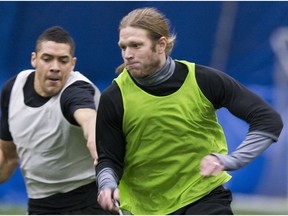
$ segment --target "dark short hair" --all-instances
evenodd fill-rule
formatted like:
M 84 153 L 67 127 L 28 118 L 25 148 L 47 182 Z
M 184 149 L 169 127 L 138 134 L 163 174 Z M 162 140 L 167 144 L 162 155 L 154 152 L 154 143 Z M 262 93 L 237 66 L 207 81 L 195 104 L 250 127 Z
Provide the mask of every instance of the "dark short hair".
M 45 30 L 38 38 L 36 42 L 35 50 L 36 54 L 40 49 L 41 47 L 41 43 L 44 41 L 52 41 L 57 43 L 61 43 L 68 44 L 70 47 L 70 52 L 72 56 L 74 56 L 75 50 L 75 43 L 73 39 L 70 34 L 61 27 L 59 26 L 54 26 Z

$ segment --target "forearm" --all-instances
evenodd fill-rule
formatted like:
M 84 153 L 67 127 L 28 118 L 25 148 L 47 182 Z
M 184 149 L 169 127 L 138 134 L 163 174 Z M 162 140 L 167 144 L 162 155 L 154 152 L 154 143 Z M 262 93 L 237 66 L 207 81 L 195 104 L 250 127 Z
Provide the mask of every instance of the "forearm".
M 109 168 L 105 168 L 99 172 L 96 177 L 97 177 L 98 185 L 98 192 L 106 188 L 112 189 L 110 190 L 113 191 L 117 188 L 117 183 L 119 180 L 117 176 L 113 170 L 114 169 Z
M 96 111 L 93 109 L 87 108 L 83 108 L 75 111 L 74 116 L 79 125 L 82 127 L 83 133 L 84 136 L 87 141 L 94 141 L 95 143 L 95 134 L 96 116 Z
M 76 120 L 81 127 L 83 131 L 83 135 L 87 142 L 87 148 L 88 148 L 93 159 L 97 160 L 98 158 L 96 151 L 95 134 L 96 116 L 96 112 L 94 109 L 86 108 L 82 108 L 84 109 L 79 109 L 75 111 L 74 116 Z
M 112 168 L 107 167 L 103 169 L 102 168 L 98 174 L 97 172 L 98 192 L 98 196 L 97 200 L 101 207 L 111 212 L 119 213 L 119 206 L 115 205 L 115 201 L 118 201 L 117 204 L 120 200 L 120 194 L 117 183 L 118 183 L 118 178 Z
M 16 170 L 19 164 L 18 155 L 17 157 L 16 153 L 10 152 L 3 150 L 3 143 L 1 140 L 0 155 L 0 183 L 2 183 L 8 180 L 13 174 Z
M 248 133 L 244 141 L 238 147 L 235 151 L 228 155 L 219 154 L 217 153 L 213 153 L 222 163 L 224 166 L 224 170 L 229 171 L 237 170 L 244 166 L 248 164 L 256 158 L 270 146 L 274 141 L 275 140 L 270 137 L 260 133 L 259 133 L 252 132 Z
M 16 170 L 18 166 L 18 161 L 12 161 L 5 164 L 5 165 L 0 167 L 0 183 L 4 183 L 5 182 L 13 175 Z

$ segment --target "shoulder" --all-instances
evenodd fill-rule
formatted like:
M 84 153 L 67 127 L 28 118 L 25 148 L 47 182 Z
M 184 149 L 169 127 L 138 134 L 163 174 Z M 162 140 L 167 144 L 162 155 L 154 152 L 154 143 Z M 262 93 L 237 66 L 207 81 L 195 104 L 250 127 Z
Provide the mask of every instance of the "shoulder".
M 245 88 L 237 81 L 233 78 L 227 74 L 219 70 L 207 66 L 199 65 L 200 64 L 196 65 L 196 72 L 195 72 L 198 85 L 202 92 L 206 97 L 214 106 L 215 108 L 219 108 L 223 105 L 224 101 L 229 100 L 236 94 L 237 95 L 242 94 Z
M 104 90 L 101 95 L 99 105 L 99 112 L 105 112 L 115 113 L 115 111 L 118 112 L 121 110 L 123 110 L 123 104 L 121 92 L 116 82 L 114 82 L 105 89 Z
M 113 81 L 112 84 L 111 84 L 102 92 L 101 99 L 107 101 L 105 100 L 109 100 L 113 101 L 116 98 L 121 98 L 121 92 L 119 87 L 117 83 Z
M 209 81 L 222 82 L 228 79 L 229 80 L 234 80 L 232 77 L 225 73 L 221 71 L 214 68 L 198 64 L 196 64 L 195 68 L 197 79 L 203 81 L 201 80 Z
M 4 97 L 4 95 L 9 96 L 11 92 L 14 85 L 15 81 L 17 77 L 17 75 L 16 75 L 12 77 L 5 82 L 2 88 L 2 97 Z
M 209 67 L 201 65 L 196 65 L 196 77 L 199 87 L 200 85 L 201 90 L 209 89 L 213 91 L 214 89 L 218 89 L 220 88 L 225 89 L 233 87 L 237 87 L 238 88 L 240 84 L 239 82 L 229 75 L 219 70 Z
M 78 80 L 74 82 L 69 84 L 63 91 L 63 95 L 71 94 L 88 93 L 93 94 L 94 96 L 95 90 L 93 84 L 86 81 L 80 80 Z

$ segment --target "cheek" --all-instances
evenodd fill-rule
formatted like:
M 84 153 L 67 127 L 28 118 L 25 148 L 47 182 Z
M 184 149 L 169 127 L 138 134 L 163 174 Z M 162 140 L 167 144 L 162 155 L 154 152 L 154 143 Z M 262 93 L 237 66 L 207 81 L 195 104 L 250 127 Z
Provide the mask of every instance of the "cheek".
M 65 75 L 66 77 L 66 75 L 69 76 L 70 72 L 73 71 L 74 67 L 72 64 L 66 64 L 68 65 L 63 65 L 62 64 L 61 69 L 63 76 Z
M 39 61 L 35 62 L 34 66 L 36 70 L 37 69 L 39 71 L 43 72 L 41 73 L 46 73 L 44 72 L 49 71 L 49 64 L 45 63 L 41 61 Z
M 152 60 L 154 59 L 152 58 L 155 58 L 153 51 L 152 53 L 151 50 L 147 50 L 146 52 L 143 52 L 139 54 L 139 59 L 140 57 L 143 61 L 147 62 L 148 60 L 148 62 Z
M 148 54 L 150 55 L 146 55 L 146 61 L 151 62 L 149 63 L 153 63 L 159 60 L 157 59 L 159 58 L 157 54 L 153 52 L 152 52 L 150 53 Z
M 62 74 L 62 76 L 65 83 L 68 79 L 71 73 L 71 69 L 68 69 L 70 70 L 66 72 Z
M 42 86 L 45 82 L 46 78 L 46 74 L 43 70 L 39 70 L 38 66 L 35 71 L 35 80 L 37 80 Z

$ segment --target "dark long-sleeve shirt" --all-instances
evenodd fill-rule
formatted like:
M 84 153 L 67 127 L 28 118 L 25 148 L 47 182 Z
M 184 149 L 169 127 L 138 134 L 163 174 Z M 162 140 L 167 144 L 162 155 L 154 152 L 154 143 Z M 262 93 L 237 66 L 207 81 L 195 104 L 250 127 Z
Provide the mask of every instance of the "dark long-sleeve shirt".
M 213 105 L 217 109 L 224 107 L 228 109 L 235 116 L 245 121 L 249 124 L 249 132 L 260 132 L 265 134 L 276 142 L 282 129 L 283 125 L 280 115 L 267 103 L 257 95 L 250 91 L 231 77 L 224 73 L 208 67 L 200 65 L 196 65 L 195 73 L 197 82 L 201 90 L 206 97 Z M 96 129 L 97 145 L 97 149 L 100 162 L 96 168 L 97 174 L 106 167 L 110 167 L 115 171 L 118 178 L 121 178 L 124 164 L 125 148 L 126 143 L 124 135 L 122 131 L 123 107 L 123 103 L 121 93 L 119 88 L 114 81 L 102 94 L 99 105 Z M 176 62 L 176 69 L 172 76 L 167 80 L 155 86 L 142 86 L 136 82 L 139 87 L 150 94 L 158 96 L 168 95 L 178 90 L 184 81 L 188 73 L 187 67 L 183 63 Z

